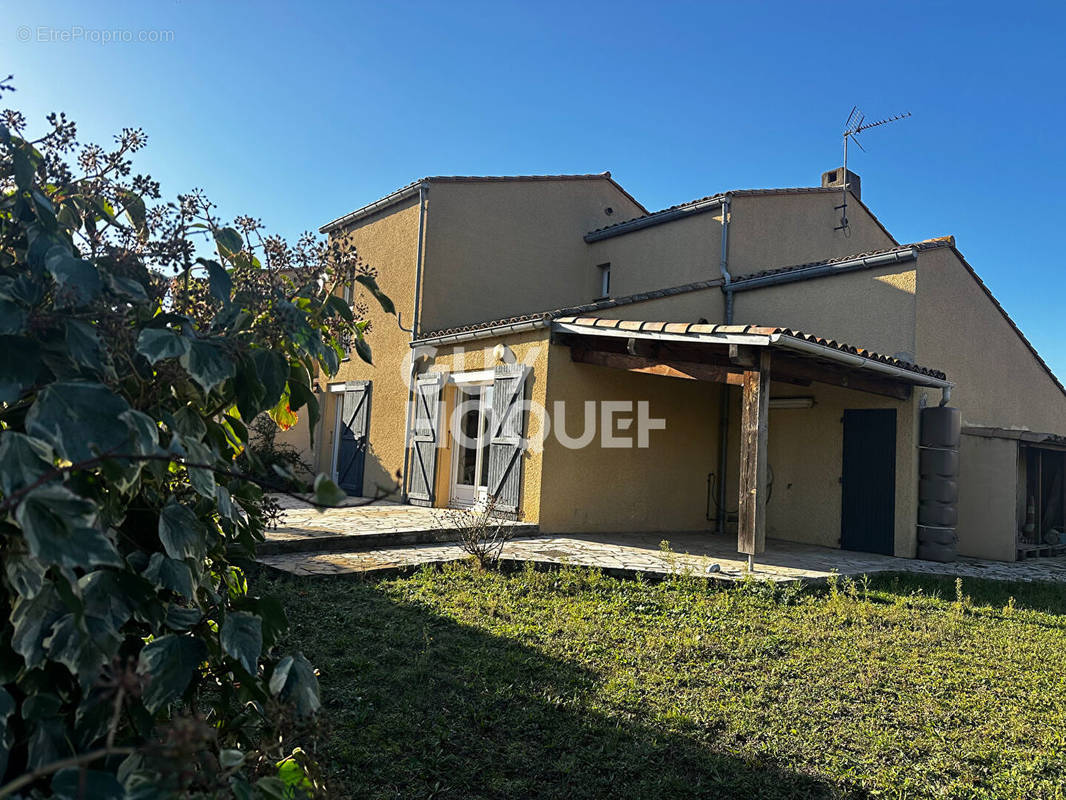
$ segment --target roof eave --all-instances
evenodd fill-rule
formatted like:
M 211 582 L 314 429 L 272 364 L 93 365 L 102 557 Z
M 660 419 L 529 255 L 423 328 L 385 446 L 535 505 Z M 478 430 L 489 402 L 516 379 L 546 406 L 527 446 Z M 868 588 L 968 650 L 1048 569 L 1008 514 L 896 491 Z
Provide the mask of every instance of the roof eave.
M 686 342 L 699 341 L 711 343 L 757 346 L 775 346 L 838 363 L 849 368 L 870 371 L 911 384 L 940 389 L 951 389 L 955 385 L 950 380 L 905 367 L 887 363 L 874 358 L 824 345 L 769 329 L 752 328 L 710 333 L 657 331 L 615 327 L 601 328 L 582 324 L 564 318 L 551 323 L 552 330 L 571 334 Z
M 428 181 L 424 179 L 408 185 L 374 202 L 355 210 L 320 227 L 319 232 L 325 234 L 380 212 L 417 194 L 428 185 Z

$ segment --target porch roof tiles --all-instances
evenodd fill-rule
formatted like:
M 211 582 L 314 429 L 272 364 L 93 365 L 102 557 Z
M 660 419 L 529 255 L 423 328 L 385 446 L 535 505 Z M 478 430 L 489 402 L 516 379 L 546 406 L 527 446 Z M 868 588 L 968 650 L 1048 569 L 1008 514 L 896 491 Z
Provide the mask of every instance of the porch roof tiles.
M 637 332 L 657 332 L 698 337 L 720 337 L 724 339 L 746 335 L 766 337 L 776 340 L 783 338 L 815 344 L 839 352 L 858 356 L 867 360 L 881 363 L 940 381 L 946 381 L 948 376 L 944 372 L 827 338 L 788 328 L 754 325 L 732 325 L 701 323 L 667 323 L 632 320 L 614 320 L 595 317 L 564 316 L 555 318 L 554 322 L 561 325 Z

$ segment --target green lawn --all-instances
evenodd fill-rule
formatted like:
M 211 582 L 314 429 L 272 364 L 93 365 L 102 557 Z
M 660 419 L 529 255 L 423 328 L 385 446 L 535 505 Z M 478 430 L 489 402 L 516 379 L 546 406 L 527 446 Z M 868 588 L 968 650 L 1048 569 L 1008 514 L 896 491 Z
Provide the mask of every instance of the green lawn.
M 756 584 L 725 591 L 688 578 L 653 584 L 614 579 L 583 570 L 481 575 L 465 564 L 383 580 L 259 576 L 259 587 L 282 598 L 291 612 L 291 643 L 320 667 L 327 731 L 321 753 L 335 796 L 376 798 L 675 797 L 739 798 L 912 797 L 1062 798 L 1066 790 L 1066 593 L 1051 585 L 966 582 L 960 598 L 954 581 L 896 576 L 816 591 L 774 591 Z

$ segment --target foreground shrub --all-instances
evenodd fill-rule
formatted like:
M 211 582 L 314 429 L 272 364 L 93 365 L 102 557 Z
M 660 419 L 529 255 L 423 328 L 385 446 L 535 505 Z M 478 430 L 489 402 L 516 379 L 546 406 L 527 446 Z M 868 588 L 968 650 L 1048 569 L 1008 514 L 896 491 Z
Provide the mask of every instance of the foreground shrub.
M 315 672 L 304 656 L 275 650 L 287 621 L 279 603 L 250 593 L 244 576 L 271 512 L 269 471 L 249 448 L 248 424 L 264 412 L 284 427 L 306 412 L 313 432 L 319 411 L 312 386 L 317 373 L 335 374 L 347 340 L 368 360 L 363 324 L 333 291 L 337 280 L 356 274 L 356 255 L 303 238 L 295 247 L 261 235 L 259 223 L 242 217 L 233 228 L 218 223 L 212 205 L 197 192 L 149 209 L 160 188 L 149 176 L 131 175 L 130 155 L 145 143 L 140 130 L 123 130 L 113 151 L 76 145 L 74 124 L 54 115 L 47 135 L 29 142 L 21 115 L 7 111 L 0 127 L 0 539 L 4 568 L 0 580 L 0 797 L 15 792 L 68 797 L 277 796 L 315 791 L 313 757 L 318 690 Z M 317 502 L 336 502 L 343 494 L 321 475 L 315 482 Z M 360 272 L 356 279 L 378 296 L 372 276 Z

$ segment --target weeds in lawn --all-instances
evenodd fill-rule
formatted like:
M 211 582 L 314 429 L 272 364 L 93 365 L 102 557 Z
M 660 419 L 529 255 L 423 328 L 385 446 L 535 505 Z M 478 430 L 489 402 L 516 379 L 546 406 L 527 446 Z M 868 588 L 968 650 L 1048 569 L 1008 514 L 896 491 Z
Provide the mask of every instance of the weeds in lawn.
M 504 545 L 513 537 L 514 528 L 499 517 L 496 510 L 496 500 L 491 495 L 485 502 L 471 509 L 442 509 L 437 512 L 439 523 L 443 529 L 454 531 L 455 540 L 461 549 L 476 560 L 479 567 L 483 570 L 495 568 L 499 561 Z

